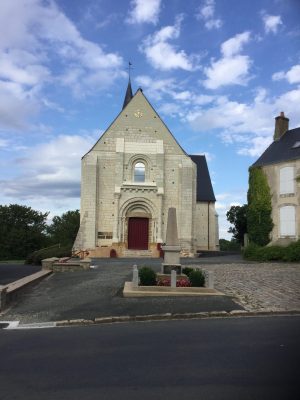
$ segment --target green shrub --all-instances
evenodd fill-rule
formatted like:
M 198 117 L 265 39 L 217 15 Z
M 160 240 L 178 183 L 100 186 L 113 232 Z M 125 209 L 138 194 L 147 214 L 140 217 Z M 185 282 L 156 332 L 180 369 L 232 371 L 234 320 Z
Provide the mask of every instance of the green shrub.
M 262 168 L 260 167 L 251 167 L 249 170 L 249 187 L 247 197 L 248 197 L 247 220 L 247 229 L 250 241 L 258 245 L 263 246 L 267 245 L 270 241 L 270 233 L 273 228 L 273 224 L 271 214 L 272 213 L 271 196 L 267 178 Z
M 225 239 L 220 239 L 219 242 L 220 250 L 223 251 L 240 251 L 241 249 L 241 244 L 232 238 L 231 241 L 229 241 Z
M 279 246 L 275 246 L 261 247 L 254 244 L 251 244 L 244 249 L 243 254 L 244 258 L 249 260 L 256 261 L 284 261 L 291 262 L 300 261 L 300 241 L 295 242 L 285 247 Z
M 189 275 L 189 280 L 191 284 L 192 287 L 203 287 L 205 283 L 205 276 L 202 270 L 193 270 Z
M 280 246 L 271 246 L 267 247 L 263 247 L 258 250 L 258 256 L 261 261 L 278 261 L 283 259 L 284 253 L 284 248 Z
M 300 240 L 299 240 L 296 242 L 291 244 L 285 248 L 284 247 L 285 252 L 284 250 L 283 260 L 286 261 L 292 262 L 295 261 L 300 261 Z
M 147 267 L 144 267 L 139 270 L 139 272 L 140 284 L 143 286 L 155 286 L 156 284 L 156 274 L 151 268 Z
M 189 277 L 190 274 L 193 270 L 194 272 L 194 269 L 189 267 L 186 267 L 182 269 L 182 272 Z
M 51 248 L 47 248 L 36 251 L 28 255 L 26 259 L 25 264 L 41 265 L 41 261 L 46 258 L 55 257 L 59 258 L 64 257 L 70 257 L 72 254 L 72 249 L 70 245 L 66 246 L 62 246 L 56 245 L 58 246 L 52 246 Z
M 243 257 L 246 259 L 255 261 L 259 250 L 261 247 L 253 243 L 250 243 L 245 249 L 244 247 L 243 253 Z

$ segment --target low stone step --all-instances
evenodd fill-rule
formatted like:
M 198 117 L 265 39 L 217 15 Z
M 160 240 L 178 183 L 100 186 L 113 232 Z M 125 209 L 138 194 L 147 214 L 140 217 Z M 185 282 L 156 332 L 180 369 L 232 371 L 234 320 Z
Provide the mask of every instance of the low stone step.
M 152 258 L 153 256 L 153 255 L 152 251 L 148 250 L 124 250 L 123 255 L 123 257 L 128 258 L 148 258 Z

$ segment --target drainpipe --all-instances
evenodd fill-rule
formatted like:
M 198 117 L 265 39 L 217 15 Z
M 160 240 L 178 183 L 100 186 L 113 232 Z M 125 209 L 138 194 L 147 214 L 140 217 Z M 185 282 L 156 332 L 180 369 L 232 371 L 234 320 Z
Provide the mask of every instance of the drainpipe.
M 209 251 L 210 243 L 210 220 L 209 216 L 210 218 L 210 213 L 209 208 L 210 202 L 208 202 L 208 222 L 207 220 L 208 226 L 208 239 L 207 241 L 208 245 L 208 249 Z

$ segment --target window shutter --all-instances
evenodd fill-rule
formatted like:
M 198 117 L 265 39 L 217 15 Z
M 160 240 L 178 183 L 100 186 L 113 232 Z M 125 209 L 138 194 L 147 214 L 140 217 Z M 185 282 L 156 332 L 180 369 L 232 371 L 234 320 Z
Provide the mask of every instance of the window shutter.
M 294 168 L 292 167 L 285 167 L 280 169 L 280 194 L 287 194 L 294 193 Z
M 280 208 L 280 235 L 283 236 L 295 236 L 296 232 L 295 210 L 295 206 L 285 206 Z

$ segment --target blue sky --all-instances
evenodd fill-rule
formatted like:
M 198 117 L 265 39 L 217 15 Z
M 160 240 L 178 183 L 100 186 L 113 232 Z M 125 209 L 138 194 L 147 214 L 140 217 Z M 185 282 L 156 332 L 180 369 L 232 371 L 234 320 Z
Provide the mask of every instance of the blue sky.
M 282 110 L 290 120 L 290 128 L 300 126 L 300 0 L 184 0 L 52 0 L 1 0 L 0 5 L 0 204 L 18 203 L 30 206 L 41 211 L 50 211 L 50 218 L 80 206 L 80 158 L 95 142 L 120 111 L 127 84 L 127 64 L 129 60 L 133 63 L 132 84 L 134 92 L 139 86 L 185 150 L 191 154 L 206 154 L 217 200 L 216 205 L 220 220 L 220 237 L 229 238 L 225 214 L 231 205 L 246 203 L 248 168 L 271 142 L 274 130 L 274 119 Z

